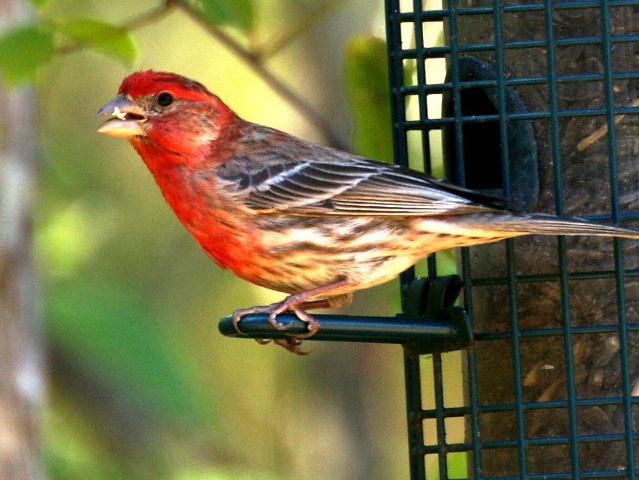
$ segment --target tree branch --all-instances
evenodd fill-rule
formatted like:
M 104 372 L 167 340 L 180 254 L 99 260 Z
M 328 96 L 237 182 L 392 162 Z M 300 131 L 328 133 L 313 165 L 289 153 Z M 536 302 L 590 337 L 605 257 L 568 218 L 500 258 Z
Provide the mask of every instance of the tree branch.
M 161 19 L 169 13 L 173 5 L 173 1 L 166 1 L 159 6 L 153 9 L 151 9 L 131 19 L 123 24 L 123 28 L 130 30 L 135 30 L 146 26 Z
M 173 1 L 167 1 L 158 7 L 149 10 L 137 16 L 122 24 L 121 28 L 128 30 L 135 30 L 146 26 L 161 19 L 169 13 L 173 4 Z M 61 54 L 67 54 L 75 52 L 85 48 L 85 46 L 77 43 L 73 43 L 57 47 L 56 53 Z
M 258 47 L 247 49 L 217 26 L 206 21 L 199 13 L 183 0 L 165 0 L 160 6 L 143 13 L 122 24 L 122 28 L 129 30 L 135 30 L 146 26 L 166 16 L 174 6 L 179 7 L 182 11 L 249 66 L 259 76 L 279 95 L 311 123 L 325 138 L 330 145 L 345 150 L 349 147 L 333 132 L 328 122 L 307 102 L 266 68 L 263 62 L 265 58 L 273 54 L 303 29 L 298 26 L 278 37 L 268 48 L 262 50 Z M 341 0 L 329 0 L 325 5 L 321 6 L 315 14 L 305 21 L 301 22 L 301 26 L 309 26 L 311 17 L 316 17 L 317 14 L 325 14 L 341 2 Z M 85 47 L 80 44 L 62 45 L 56 49 L 58 54 L 69 54 Z
M 277 35 L 269 42 L 257 47 L 253 50 L 254 54 L 263 61 L 270 58 L 290 43 L 297 36 L 323 17 L 326 16 L 344 4 L 344 0 L 327 0 L 322 4 L 293 25 L 290 29 L 284 31 Z
M 277 93 L 306 118 L 314 127 L 318 129 L 332 146 L 343 149 L 347 148 L 340 138 L 334 134 L 330 126 L 315 109 L 274 75 L 262 64 L 258 55 L 248 50 L 218 27 L 208 22 L 196 11 L 182 0 L 175 0 L 170 3 L 178 5 L 180 9 L 211 35 L 246 63 Z

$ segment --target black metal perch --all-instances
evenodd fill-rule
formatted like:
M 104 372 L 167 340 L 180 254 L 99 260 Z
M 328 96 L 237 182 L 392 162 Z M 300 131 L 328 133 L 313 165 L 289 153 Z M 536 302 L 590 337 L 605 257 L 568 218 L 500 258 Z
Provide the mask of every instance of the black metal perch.
M 338 341 L 400 344 L 420 353 L 440 352 L 462 349 L 472 342 L 472 334 L 468 317 L 462 308 L 453 305 L 461 287 L 461 282 L 457 276 L 435 278 L 434 280 L 415 279 L 404 292 L 409 306 L 408 315 L 391 317 L 327 315 L 314 315 L 320 322 L 320 330 L 310 339 L 320 341 Z M 252 314 L 242 317 L 241 328 L 245 335 L 240 334 L 233 326 L 231 317 L 226 317 L 219 322 L 219 329 L 222 334 L 232 337 L 266 339 L 286 338 L 286 333 L 305 333 L 307 329 L 305 323 L 292 314 L 280 314 L 277 319 L 288 327 L 286 331 L 278 331 L 268 322 L 268 314 Z

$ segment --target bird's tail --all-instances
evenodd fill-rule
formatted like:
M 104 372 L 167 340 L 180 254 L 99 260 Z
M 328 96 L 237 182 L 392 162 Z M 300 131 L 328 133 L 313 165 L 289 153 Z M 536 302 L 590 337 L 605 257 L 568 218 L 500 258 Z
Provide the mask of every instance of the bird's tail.
M 506 234 L 511 233 L 515 236 L 524 234 L 561 235 L 585 235 L 617 237 L 635 239 L 639 239 L 639 230 L 596 223 L 576 218 L 564 218 L 543 214 L 520 215 L 514 214 L 511 216 L 496 216 L 490 223 L 491 228 L 498 232 L 502 232 Z

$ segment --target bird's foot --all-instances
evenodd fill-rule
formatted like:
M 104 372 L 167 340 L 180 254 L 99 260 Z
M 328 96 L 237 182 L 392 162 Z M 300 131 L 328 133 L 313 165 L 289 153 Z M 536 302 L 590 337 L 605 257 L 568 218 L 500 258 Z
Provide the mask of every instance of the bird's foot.
M 265 306 L 255 306 L 243 309 L 236 310 L 232 316 L 232 324 L 234 328 L 238 333 L 242 335 L 246 335 L 241 329 L 239 324 L 242 318 L 247 315 L 257 313 L 270 313 L 274 307 L 280 304 L 278 303 Z
M 302 344 L 302 340 L 297 338 L 291 337 L 283 339 L 255 339 L 260 345 L 264 345 L 268 344 L 272 342 L 277 345 L 281 346 L 289 351 L 298 355 L 306 355 L 312 352 L 312 350 L 302 351 L 300 347 Z
M 341 279 L 331 283 L 290 295 L 280 302 L 265 306 L 257 306 L 239 310 L 233 313 L 232 324 L 238 333 L 245 335 L 240 326 L 240 322 L 243 316 L 255 313 L 269 313 L 268 320 L 274 328 L 280 331 L 286 331 L 289 326 L 278 321 L 277 316 L 286 311 L 291 311 L 301 320 L 307 324 L 307 333 L 286 333 L 287 338 L 273 340 L 275 344 L 279 345 L 296 354 L 303 355 L 311 353 L 299 350 L 302 340 L 309 338 L 316 334 L 319 328 L 319 321 L 307 312 L 306 309 L 321 308 L 335 308 L 350 303 L 352 294 L 343 294 L 330 296 L 330 292 L 348 285 L 346 279 Z M 257 339 L 258 343 L 263 344 L 269 343 L 269 339 Z M 325 299 L 313 300 L 315 296 L 328 295 Z
M 238 333 L 245 335 L 240 328 L 239 324 L 243 316 L 254 313 L 269 313 L 269 323 L 278 330 L 282 331 L 286 331 L 289 326 L 282 323 L 277 320 L 277 315 L 287 310 L 293 311 L 297 317 L 308 323 L 308 331 L 305 333 L 287 333 L 287 338 L 281 339 L 255 339 L 259 344 L 264 345 L 273 342 L 289 351 L 298 355 L 308 355 L 311 351 L 301 351 L 302 339 L 308 338 L 316 333 L 320 323 L 312 316 L 303 310 L 301 306 L 286 302 L 291 297 L 287 297 L 284 301 L 266 306 L 258 306 L 240 310 L 234 312 L 232 319 L 233 325 Z
M 244 336 L 245 334 L 240 327 L 240 321 L 245 315 L 257 313 L 269 313 L 268 321 L 274 328 L 280 331 L 286 331 L 289 326 L 278 321 L 277 316 L 286 311 L 292 311 L 301 320 L 307 323 L 309 330 L 305 333 L 288 333 L 289 337 L 297 339 L 303 339 L 308 338 L 315 334 L 319 327 L 319 322 L 311 315 L 304 310 L 304 304 L 303 299 L 298 298 L 296 294 L 290 296 L 279 302 L 265 306 L 256 306 L 235 311 L 232 317 L 232 323 L 236 331 Z M 261 340 L 260 343 L 268 343 L 268 340 Z
M 284 348 L 290 352 L 302 356 L 307 355 L 313 351 L 311 350 L 301 350 L 302 340 L 297 338 L 289 337 L 285 339 L 277 339 L 273 340 L 274 343 Z

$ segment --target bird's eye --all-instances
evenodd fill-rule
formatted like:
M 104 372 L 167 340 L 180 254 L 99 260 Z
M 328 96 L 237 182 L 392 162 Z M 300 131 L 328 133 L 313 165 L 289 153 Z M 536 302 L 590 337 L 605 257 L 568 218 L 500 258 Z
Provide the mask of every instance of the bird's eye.
M 160 106 L 165 107 L 170 105 L 174 100 L 174 99 L 171 93 L 167 92 L 162 92 L 157 95 L 157 104 Z

